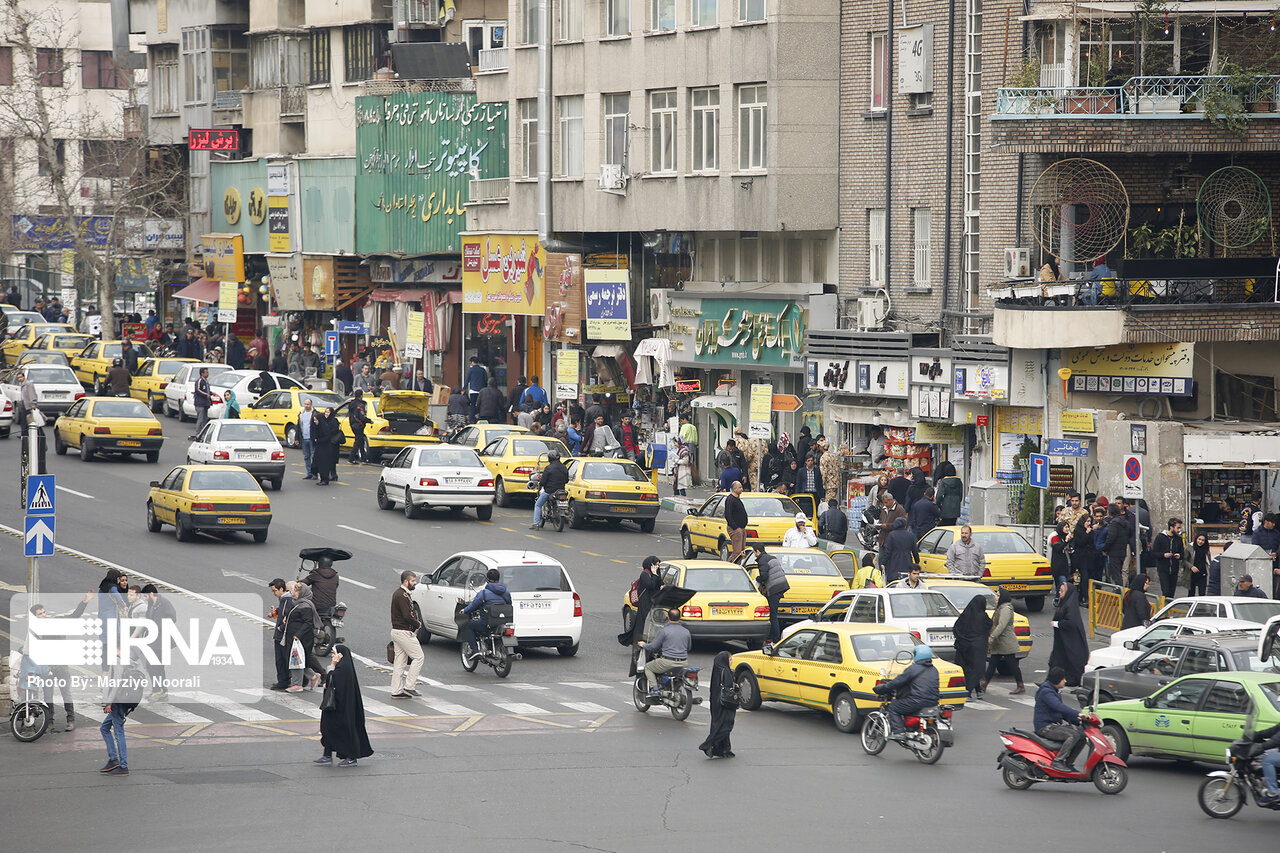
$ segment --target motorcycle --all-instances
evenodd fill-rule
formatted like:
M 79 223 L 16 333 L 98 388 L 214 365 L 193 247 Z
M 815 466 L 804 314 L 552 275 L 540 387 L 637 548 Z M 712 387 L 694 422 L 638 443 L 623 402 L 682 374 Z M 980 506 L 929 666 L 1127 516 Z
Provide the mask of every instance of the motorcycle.
M 1198 789 L 1198 801 L 1202 810 L 1212 818 L 1227 819 L 1238 813 L 1248 801 L 1248 795 L 1252 794 L 1255 804 L 1262 808 L 1280 811 L 1280 801 L 1269 804 L 1262 804 L 1259 799 L 1267 794 L 1267 788 L 1262 773 L 1260 755 L 1252 738 L 1256 720 L 1256 711 L 1251 709 L 1246 721 L 1243 737 L 1232 742 L 1224 752 L 1229 769 L 1212 771 Z
M 18 741 L 27 743 L 36 741 L 49 730 L 52 724 L 52 708 L 41 700 L 40 680 L 49 677 L 48 668 L 32 665 L 30 659 L 19 649 L 16 654 L 21 655 L 21 661 L 17 669 L 18 674 L 14 681 L 14 701 L 9 721 L 10 731 Z
M 463 613 L 464 602 L 458 601 L 455 608 L 455 622 L 459 628 L 460 655 L 463 668 L 468 672 L 474 672 L 480 663 L 490 666 L 499 678 L 506 678 L 510 673 L 513 661 L 522 659 L 522 655 L 515 651 L 514 608 L 506 603 L 485 605 L 484 627 L 477 631 L 476 641 L 478 653 L 472 657 L 468 643 L 460 631 L 471 619 L 470 614 Z
M 1033 732 L 1015 728 L 999 731 L 1000 738 L 1005 747 L 997 759 L 997 766 L 1002 772 L 1003 781 L 1012 790 L 1025 790 L 1038 782 L 1092 782 L 1098 790 L 1105 794 L 1118 794 L 1127 786 L 1127 765 L 1114 752 L 1111 743 L 1100 731 L 1101 722 L 1097 715 L 1082 713 L 1081 719 L 1086 739 L 1083 754 L 1076 757 L 1077 764 L 1083 757 L 1084 765 L 1082 770 L 1059 770 L 1051 765 L 1062 744 L 1042 739 Z
M 903 715 L 906 730 L 902 739 L 898 740 L 899 745 L 912 752 L 920 762 L 929 765 L 936 763 L 942 756 L 946 747 L 954 746 L 954 732 L 951 727 L 952 709 L 936 705 L 912 714 Z M 878 755 L 884 750 L 890 739 L 890 726 L 887 707 L 893 697 L 887 694 L 882 698 L 880 708 L 870 712 L 862 725 L 861 740 L 865 752 L 869 755 Z M 900 651 L 894 662 L 910 663 L 899 658 L 910 654 Z M 881 680 L 887 678 L 887 671 L 881 670 Z
M 864 509 L 862 516 L 863 521 L 858 531 L 858 540 L 863 547 L 874 552 L 879 546 L 880 515 L 878 509 L 873 506 L 869 506 Z
M 317 657 L 323 658 L 330 655 L 334 646 L 345 642 L 345 638 L 339 635 L 339 631 L 344 627 L 348 606 L 343 601 L 338 601 L 332 610 L 318 610 L 321 623 L 321 628 L 315 632 L 313 650 Z M 320 558 L 327 556 L 335 563 L 351 559 L 351 553 L 345 550 L 326 547 L 300 549 L 299 556 L 301 561 L 296 580 L 303 581 L 316 566 Z
M 660 705 L 669 709 L 673 718 L 682 721 L 688 718 L 694 705 L 702 704 L 702 698 L 694 695 L 697 690 L 700 667 L 686 666 L 671 670 L 659 676 L 658 695 L 650 695 L 645 674 L 642 666 L 637 668 L 637 673 L 633 685 L 633 701 L 638 711 L 645 713 L 654 705 Z M 647 661 L 651 656 L 646 652 L 644 656 Z
M 542 510 L 541 521 L 542 526 L 551 523 L 558 532 L 562 532 L 567 520 L 566 508 L 568 499 L 567 489 L 559 489 L 544 502 Z M 527 484 L 527 489 L 537 495 L 540 489 L 541 473 L 534 473 L 530 478 Z

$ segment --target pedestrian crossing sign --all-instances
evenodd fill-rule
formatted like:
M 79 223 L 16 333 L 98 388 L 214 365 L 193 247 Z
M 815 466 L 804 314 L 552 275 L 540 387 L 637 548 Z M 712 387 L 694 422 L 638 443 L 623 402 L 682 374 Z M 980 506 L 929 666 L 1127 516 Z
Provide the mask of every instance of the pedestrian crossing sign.
M 53 515 L 55 511 L 55 480 L 54 475 L 32 475 L 28 477 L 26 515 Z

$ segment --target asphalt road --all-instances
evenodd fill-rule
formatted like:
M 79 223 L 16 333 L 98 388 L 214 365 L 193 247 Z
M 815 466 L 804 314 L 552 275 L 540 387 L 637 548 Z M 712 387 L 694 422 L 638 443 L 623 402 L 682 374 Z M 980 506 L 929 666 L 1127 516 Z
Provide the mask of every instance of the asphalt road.
M 81 728 L 25 745 L 0 735 L 0 797 L 6 839 L 15 849 L 66 850 L 107 843 L 108 849 L 254 849 L 280 843 L 346 848 L 334 835 L 360 843 L 462 844 L 473 850 L 638 850 L 674 844 L 717 850 L 805 845 L 1002 849 L 1178 851 L 1228 843 L 1241 850 L 1263 850 L 1273 844 L 1276 816 L 1250 807 L 1226 824 L 1203 817 L 1194 802 L 1205 767 L 1136 760 L 1126 792 L 1107 798 L 1085 784 L 1008 791 L 995 768 L 999 726 L 1029 723 L 1031 707 L 1000 684 L 956 716 L 957 743 L 935 767 L 924 767 L 895 745 L 873 759 L 821 714 L 775 707 L 739 714 L 732 760 L 709 761 L 696 748 L 706 734 L 707 710 L 699 706 L 685 724 L 656 709 L 644 716 L 631 707 L 627 649 L 616 644 L 622 598 L 645 554 L 676 555 L 678 515 L 664 512 L 653 536 L 632 527 L 530 532 L 528 507 L 497 509 L 490 523 L 441 513 L 414 522 L 375 506 L 376 466 L 340 466 L 340 484 L 324 489 L 302 479 L 300 454 L 289 450 L 291 471 L 283 492 L 270 494 L 274 515 L 268 543 L 256 546 L 246 535 L 178 544 L 171 530 L 149 535 L 143 525 L 147 484 L 183 460 L 189 426 L 165 419 L 166 443 L 160 463 L 48 456 L 58 480 L 58 544 L 73 550 L 42 561 L 43 592 L 81 592 L 97 586 L 107 562 L 202 595 L 260 592 L 266 612 L 268 579 L 295 575 L 300 547 L 330 544 L 352 550 L 356 559 L 341 565 L 349 644 L 356 653 L 378 661 L 387 641 L 390 595 L 402 570 L 429 571 L 459 549 L 527 547 L 563 561 L 582 597 L 585 619 L 582 648 L 574 659 L 534 649 L 501 682 L 488 671 L 462 672 L 455 644 L 433 641 L 426 648 L 424 699 L 392 704 L 385 666 L 359 669 L 376 755 L 350 770 L 314 767 L 318 694 L 272 695 L 238 716 L 199 706 L 182 706 L 194 718 L 172 719 L 141 708 L 130 723 L 131 777 L 109 780 L 94 772 L 104 759 L 96 708 L 82 708 Z M 0 526 L 21 528 L 17 491 L 17 442 L 0 442 Z M 0 613 L 7 617 L 9 596 L 26 583 L 26 565 L 17 536 L 0 533 Z M 1023 666 L 1030 682 L 1043 667 L 1051 644 L 1047 614 L 1031 614 L 1036 647 Z M 722 645 L 697 646 L 694 659 L 705 666 Z M 0 618 L 0 637 L 8 651 L 7 618 Z

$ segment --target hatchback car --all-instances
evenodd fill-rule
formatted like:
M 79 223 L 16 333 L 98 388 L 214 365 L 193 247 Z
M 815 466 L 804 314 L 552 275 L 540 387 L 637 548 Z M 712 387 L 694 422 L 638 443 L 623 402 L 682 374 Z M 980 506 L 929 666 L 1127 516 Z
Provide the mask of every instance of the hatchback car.
M 729 534 L 724 515 L 724 493 L 711 495 L 700 507 L 689 509 L 685 518 L 681 522 L 681 551 L 684 559 L 693 559 L 700 551 L 714 554 L 724 561 L 730 558 Z M 802 512 L 802 508 L 789 497 L 775 493 L 745 492 L 740 495 L 748 516 L 748 526 L 745 532 L 747 546 L 756 541 L 769 545 L 780 545 L 785 533 L 794 526 L 796 514 Z
M 929 645 L 935 654 L 951 659 L 954 655 L 954 624 L 960 612 L 943 593 L 937 591 L 896 588 L 869 588 L 844 592 L 833 598 L 812 617 L 814 623 L 847 622 L 886 625 L 904 630 L 916 638 L 917 642 Z
M 98 455 L 118 455 L 143 454 L 148 462 L 157 462 L 164 439 L 161 425 L 154 415 L 141 403 L 132 399 L 104 397 L 98 398 L 85 397 L 76 401 L 54 425 L 54 448 L 57 455 L 65 455 L 69 448 L 79 448 L 81 461 L 91 461 Z
M 267 540 L 271 514 L 270 502 L 257 481 L 248 471 L 237 466 L 183 465 L 173 468 L 162 480 L 151 482 L 146 508 L 146 524 L 150 532 L 159 532 L 163 524 L 174 524 L 178 541 L 190 541 L 197 531 L 224 533 L 231 532 L 249 532 L 257 544 Z
M 623 459 L 577 458 L 568 464 L 569 478 L 565 488 L 568 496 L 567 511 L 571 527 L 583 528 L 589 520 L 602 519 L 616 528 L 624 521 L 634 521 L 643 533 L 653 533 L 660 505 L 657 487 L 636 463 Z
M 516 645 L 522 647 L 554 647 L 561 656 L 570 657 L 577 653 L 582 634 L 583 614 L 581 600 L 564 566 L 554 558 L 532 551 L 493 550 L 464 552 L 453 555 L 432 572 L 424 574 L 411 594 L 420 607 L 425 625 L 419 633 L 420 642 L 428 643 L 433 635 L 459 641 L 459 628 L 454 618 L 458 601 L 469 604 L 485 585 L 487 570 L 498 569 L 513 599 Z
M 51 419 L 65 412 L 78 399 L 86 395 L 70 368 L 56 365 L 30 365 L 19 369 L 8 370 L 0 382 L 0 394 L 17 404 L 21 397 L 21 386 L 17 376 L 22 375 L 34 385 L 40 410 Z
M 1258 657 L 1258 634 L 1253 632 L 1220 632 L 1215 634 L 1187 635 L 1160 642 L 1126 665 L 1085 672 L 1080 691 L 1081 695 L 1094 692 L 1096 680 L 1100 703 L 1145 697 L 1182 676 L 1223 672 L 1280 672 Z
M 981 577 L 973 580 L 995 587 L 1003 587 L 1014 598 L 1023 599 L 1028 610 L 1037 612 L 1043 609 L 1047 596 L 1052 595 L 1053 580 L 1050 564 L 1019 532 L 1010 528 L 997 526 L 972 526 L 972 537 L 982 548 L 986 558 L 986 569 Z M 959 526 L 935 528 L 923 536 L 918 544 L 921 568 L 926 572 L 947 575 L 946 555 L 951 545 L 962 534 Z
M 188 447 L 187 464 L 228 465 L 243 468 L 261 482 L 271 481 L 273 490 L 279 491 L 283 485 L 286 465 L 285 452 L 268 426 L 260 421 L 233 419 L 216 419 L 208 422 Z
M 492 517 L 494 496 L 494 478 L 473 450 L 462 447 L 438 444 L 428 447 L 405 447 L 381 470 L 375 498 L 380 509 L 389 510 L 400 504 L 407 518 L 419 518 L 424 510 L 434 507 L 460 512 L 467 507 L 475 507 L 478 520 L 487 521 Z

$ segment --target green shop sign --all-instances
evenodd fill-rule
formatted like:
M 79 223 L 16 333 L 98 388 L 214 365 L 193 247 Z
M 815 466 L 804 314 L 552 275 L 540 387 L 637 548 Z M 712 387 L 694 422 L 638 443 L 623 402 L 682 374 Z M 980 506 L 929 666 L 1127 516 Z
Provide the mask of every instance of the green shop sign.
M 506 103 L 479 103 L 473 93 L 425 93 L 357 97 L 356 253 L 363 254 L 419 254 L 462 251 L 459 233 L 464 229 L 469 180 L 507 177 L 508 111 Z
M 772 366 L 803 367 L 802 349 L 809 311 L 798 302 L 772 299 L 718 299 L 691 297 L 677 297 L 672 300 L 672 315 L 669 333 L 678 360 L 727 365 L 759 364 Z

